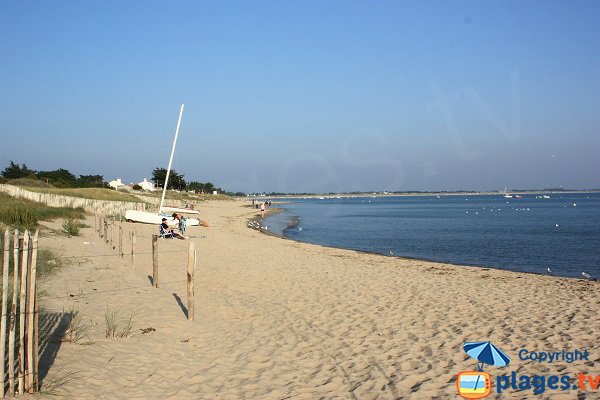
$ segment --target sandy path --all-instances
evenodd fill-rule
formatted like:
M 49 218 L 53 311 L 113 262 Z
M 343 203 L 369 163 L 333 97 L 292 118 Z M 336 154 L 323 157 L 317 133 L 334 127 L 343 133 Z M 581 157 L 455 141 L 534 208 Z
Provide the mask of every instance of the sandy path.
M 89 227 L 79 238 L 45 237 L 40 245 L 61 249 L 64 254 L 76 258 L 59 274 L 42 283 L 41 303 L 53 322 L 60 320 L 63 311 L 74 309 L 82 313 L 92 345 L 63 343 L 54 356 L 46 356 L 43 362 L 52 364 L 44 381 L 47 386 L 67 375 L 70 379 L 55 390 L 64 398 L 107 399 L 239 399 L 243 398 L 294 399 L 408 399 L 457 398 L 454 380 L 458 371 L 474 369 L 474 362 L 461 351 L 464 341 L 490 340 L 512 356 L 513 362 L 500 373 L 546 374 L 587 372 L 599 374 L 600 352 L 593 351 L 589 363 L 542 364 L 517 360 L 518 349 L 557 351 L 565 349 L 595 349 L 600 337 L 600 283 L 456 266 L 373 255 L 298 243 L 261 234 L 246 227 L 246 219 L 256 213 L 237 202 L 213 202 L 202 207 L 202 218 L 210 222 L 211 228 L 192 228 L 191 234 L 205 237 L 196 239 L 199 263 L 196 273 L 195 322 L 187 321 L 185 316 L 186 286 L 187 241 L 161 240 L 159 290 L 150 286 L 152 271 L 150 239 L 155 227 L 138 225 L 138 253 L 134 266 L 127 256 L 122 260 Z M 126 339 L 105 339 L 104 314 L 107 308 L 118 311 L 123 318 L 133 312 L 134 336 Z M 574 398 L 574 392 L 546 392 L 553 399 Z M 506 398 L 531 395 L 531 391 L 512 391 Z M 157 330 L 143 335 L 139 329 L 150 327 Z

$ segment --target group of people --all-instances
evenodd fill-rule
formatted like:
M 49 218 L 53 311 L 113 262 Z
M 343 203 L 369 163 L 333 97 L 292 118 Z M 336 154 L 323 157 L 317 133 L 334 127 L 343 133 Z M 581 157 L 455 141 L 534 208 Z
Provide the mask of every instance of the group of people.
M 269 200 L 262 202 L 260 205 L 261 217 L 264 217 L 266 208 L 271 207 L 272 203 L 270 200 Z M 259 204 L 254 200 L 252 200 L 252 203 L 254 207 L 259 208 Z
M 185 219 L 182 214 L 172 213 L 173 222 L 177 221 L 175 225 L 171 225 L 167 222 L 167 218 L 162 218 L 161 229 L 166 235 L 170 235 L 176 238 L 185 240 L 188 238 L 185 236 L 186 224 Z

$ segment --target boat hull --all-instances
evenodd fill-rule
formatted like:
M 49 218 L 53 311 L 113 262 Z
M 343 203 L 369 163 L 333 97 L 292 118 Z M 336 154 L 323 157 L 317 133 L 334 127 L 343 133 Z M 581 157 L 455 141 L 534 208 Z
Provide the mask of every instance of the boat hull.
M 198 210 L 190 209 L 190 208 L 170 207 L 162 207 L 162 211 L 164 212 L 188 214 L 198 214 L 201 212 Z
M 162 218 L 172 219 L 172 216 L 169 214 L 163 214 L 131 210 L 127 210 L 125 214 L 125 219 L 128 221 L 142 223 L 160 225 L 162 222 Z M 187 226 L 198 226 L 200 222 L 197 218 L 186 218 Z

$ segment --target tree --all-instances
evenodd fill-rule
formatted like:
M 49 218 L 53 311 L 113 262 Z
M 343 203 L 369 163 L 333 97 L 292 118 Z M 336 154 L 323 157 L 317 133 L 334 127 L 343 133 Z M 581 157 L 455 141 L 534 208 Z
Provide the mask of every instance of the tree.
M 61 168 L 53 171 L 41 171 L 37 173 L 37 177 L 42 180 L 45 180 L 55 186 L 60 187 L 68 188 L 77 187 L 78 181 L 75 175 L 74 175 L 65 169 Z
M 208 193 L 212 194 L 215 189 L 214 184 L 210 183 L 212 182 L 208 182 L 204 184 L 204 189 L 206 193 Z
M 10 165 L 2 171 L 2 176 L 7 179 L 15 179 L 31 177 L 35 176 L 35 171 L 31 170 L 24 164 L 16 164 L 12 161 L 10 161 Z
M 188 190 L 196 192 L 200 192 L 204 191 L 204 183 L 193 181 L 189 183 L 188 182 L 187 188 Z
M 77 185 L 80 187 L 104 187 L 105 183 L 102 175 L 80 175 L 78 179 L 77 180 Z
M 186 190 L 187 184 L 184 179 L 184 175 L 177 174 L 176 170 L 170 170 L 168 185 L 167 189 Z M 158 186 L 163 187 L 167 173 L 167 170 L 164 168 L 155 168 L 152 174 L 152 181 Z

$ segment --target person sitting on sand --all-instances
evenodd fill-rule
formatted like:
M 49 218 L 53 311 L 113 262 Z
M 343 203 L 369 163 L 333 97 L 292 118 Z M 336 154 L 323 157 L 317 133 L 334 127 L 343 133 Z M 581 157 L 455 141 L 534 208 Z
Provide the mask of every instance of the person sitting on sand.
M 174 237 L 182 239 L 187 239 L 180 231 L 172 227 L 167 224 L 167 219 L 162 217 L 162 221 L 161 226 L 165 233 L 170 234 Z
M 264 217 L 265 213 L 265 202 L 263 202 L 260 207 L 261 213 L 261 217 Z

